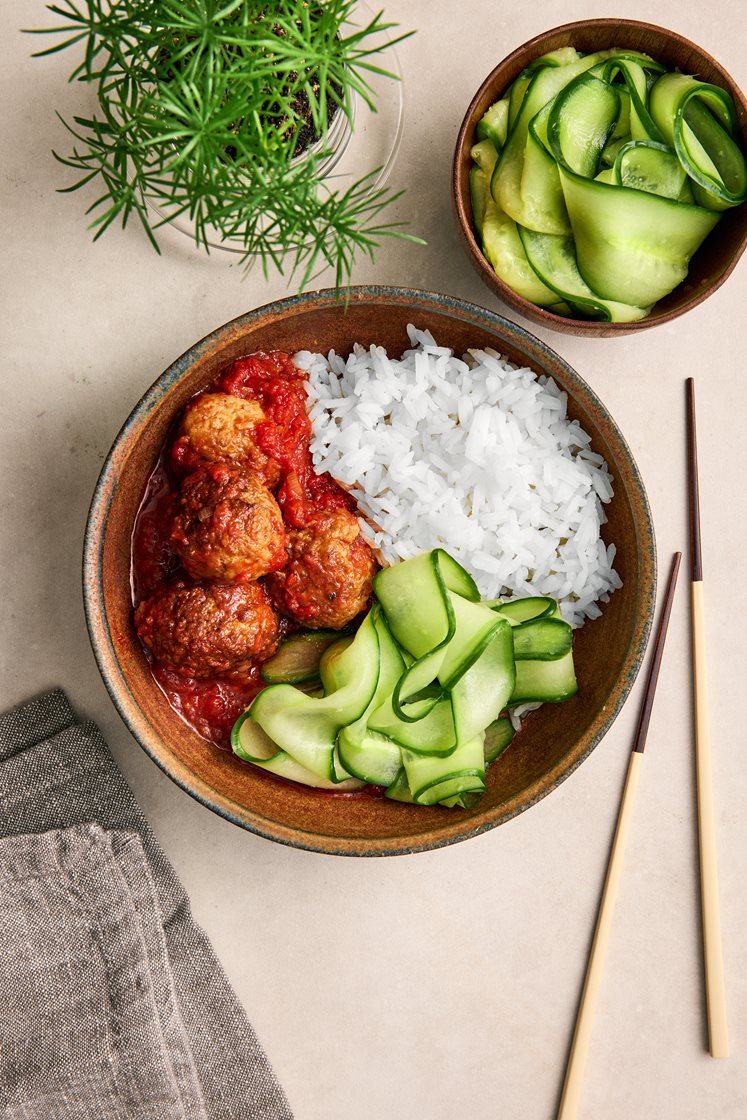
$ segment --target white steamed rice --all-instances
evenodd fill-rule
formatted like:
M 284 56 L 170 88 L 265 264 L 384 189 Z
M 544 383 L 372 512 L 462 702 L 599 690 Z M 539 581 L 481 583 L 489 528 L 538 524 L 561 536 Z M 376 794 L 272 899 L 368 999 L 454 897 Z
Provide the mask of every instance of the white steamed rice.
M 306 352 L 295 354 L 295 362 L 307 372 L 313 436 L 311 448 L 315 469 L 329 473 L 351 492 L 360 506 L 364 536 L 389 564 L 440 546 L 472 573 L 484 598 L 539 595 L 556 597 L 567 620 L 575 626 L 600 614 L 599 604 L 622 582 L 613 568 L 615 545 L 604 546 L 600 531 L 606 519 L 603 506 L 612 498 L 612 478 L 602 457 L 590 449 L 590 437 L 566 413 L 566 396 L 550 378 L 513 365 L 492 350 L 471 350 L 461 360 L 435 342 L 429 332 L 407 327 L 412 347 L 398 360 L 389 359 L 383 347 L 356 345 L 349 359 Z

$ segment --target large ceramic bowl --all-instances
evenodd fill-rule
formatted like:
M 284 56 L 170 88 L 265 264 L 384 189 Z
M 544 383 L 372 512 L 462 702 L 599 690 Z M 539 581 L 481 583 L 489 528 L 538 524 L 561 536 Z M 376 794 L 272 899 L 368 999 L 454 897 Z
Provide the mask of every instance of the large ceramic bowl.
M 534 323 L 565 333 L 607 337 L 646 329 L 669 321 L 692 309 L 717 290 L 729 276 L 747 246 L 747 203 L 726 212 L 691 260 L 688 276 L 673 292 L 657 303 L 648 317 L 633 323 L 609 323 L 567 318 L 536 306 L 515 292 L 497 276 L 483 254 L 475 234 L 469 191 L 470 150 L 475 142 L 475 127 L 486 111 L 506 90 L 531 61 L 556 48 L 572 46 L 583 54 L 614 47 L 626 47 L 642 51 L 669 67 L 727 89 L 734 102 L 743 142 L 747 149 L 747 100 L 733 78 L 706 51 L 676 33 L 648 23 L 615 18 L 599 18 L 566 24 L 542 33 L 513 51 L 490 72 L 477 90 L 464 116 L 455 148 L 452 189 L 457 220 L 469 258 L 483 281 L 504 303 Z
M 459 841 L 496 826 L 535 803 L 573 771 L 600 741 L 621 708 L 639 668 L 649 632 L 655 596 L 655 548 L 649 508 L 641 479 L 622 434 L 594 392 L 559 356 L 534 337 L 498 315 L 471 304 L 435 294 L 392 288 L 357 288 L 343 305 L 328 291 L 284 300 L 240 316 L 197 343 L 158 378 L 128 417 L 104 465 L 91 506 L 85 542 L 84 593 L 92 644 L 106 685 L 126 724 L 149 755 L 176 783 L 208 807 L 255 833 L 298 847 L 335 854 L 377 855 L 413 852 Z M 415 807 L 385 800 L 324 794 L 275 779 L 207 743 L 183 723 L 154 682 L 133 627 L 130 587 L 130 543 L 133 524 L 147 479 L 175 419 L 188 400 L 236 357 L 260 349 L 349 351 L 354 342 L 383 344 L 394 357 L 408 347 L 407 323 L 430 329 L 440 343 L 461 353 L 473 346 L 493 346 L 512 361 L 551 375 L 568 394 L 568 410 L 592 436 L 593 447 L 605 456 L 616 482 L 605 535 L 617 545 L 616 567 L 625 583 L 604 608 L 603 616 L 576 633 L 575 646 L 580 692 L 573 700 L 534 712 L 499 763 L 489 770 L 487 792 L 473 810 Z

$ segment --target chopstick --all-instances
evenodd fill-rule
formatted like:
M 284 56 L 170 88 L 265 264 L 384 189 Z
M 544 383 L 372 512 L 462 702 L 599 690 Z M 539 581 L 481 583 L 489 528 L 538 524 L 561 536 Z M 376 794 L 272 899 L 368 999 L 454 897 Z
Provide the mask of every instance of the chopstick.
M 728 1057 L 729 1051 L 719 901 L 715 829 L 705 642 L 703 584 L 694 385 L 694 380 L 691 376 L 686 382 L 691 563 L 691 579 L 693 678 L 698 818 L 702 919 L 709 1047 L 712 1057 Z
M 600 988 L 616 899 L 646 740 L 682 553 L 676 552 L 674 557 L 658 627 L 637 729 L 627 771 L 605 880 L 561 1097 L 557 1120 L 573 1120 L 577 1114 L 594 1016 Z

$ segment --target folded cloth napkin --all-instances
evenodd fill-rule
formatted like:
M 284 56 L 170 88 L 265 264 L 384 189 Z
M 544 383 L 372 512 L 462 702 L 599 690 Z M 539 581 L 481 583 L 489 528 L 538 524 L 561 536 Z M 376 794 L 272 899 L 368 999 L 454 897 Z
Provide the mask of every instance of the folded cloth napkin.
M 292 1120 L 289 1106 L 263 1051 L 204 934 L 192 918 L 187 897 L 94 724 L 77 722 L 64 694 L 56 689 L 0 717 L 0 1116 L 5 1120 Z

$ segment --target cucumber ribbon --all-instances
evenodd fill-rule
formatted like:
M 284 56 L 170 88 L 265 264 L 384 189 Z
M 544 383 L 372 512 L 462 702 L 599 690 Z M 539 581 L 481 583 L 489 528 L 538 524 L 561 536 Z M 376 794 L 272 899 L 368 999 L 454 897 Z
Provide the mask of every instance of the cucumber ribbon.
M 747 169 L 732 99 L 724 90 L 687 75 L 666 72 L 662 65 L 640 52 L 617 49 L 582 56 L 570 47 L 538 59 L 515 80 L 505 97 L 490 107 L 477 125 L 470 180 L 473 219 L 485 254 L 493 269 L 518 295 L 558 313 L 616 322 L 640 320 L 686 277 L 691 258 L 718 221 L 722 210 L 747 200 Z
M 482 601 L 472 577 L 443 550 L 438 549 L 380 571 L 374 582 L 376 601 L 354 636 L 345 636 L 326 649 L 319 664 L 321 694 L 310 694 L 286 682 L 266 686 L 234 726 L 231 739 L 235 755 L 277 775 L 322 788 L 353 789 L 369 784 L 385 787 L 390 799 L 463 807 L 484 790 L 486 769 L 513 737 L 513 725 L 504 712 L 520 703 L 564 700 L 576 692 L 571 630 L 552 599 L 537 597 L 503 603 Z

